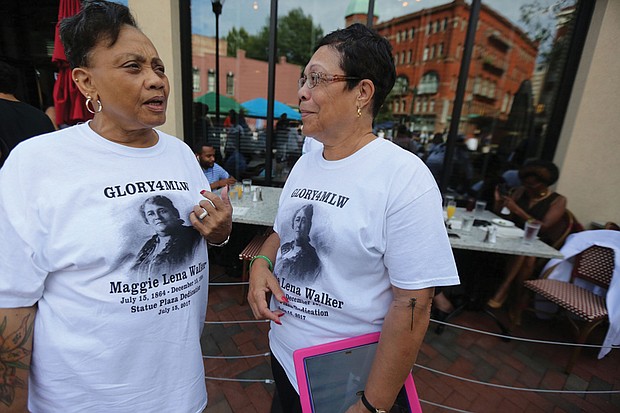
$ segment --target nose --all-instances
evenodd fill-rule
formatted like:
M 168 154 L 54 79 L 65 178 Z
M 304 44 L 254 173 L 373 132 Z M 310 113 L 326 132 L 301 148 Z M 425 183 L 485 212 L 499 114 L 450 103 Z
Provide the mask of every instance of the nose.
M 308 88 L 306 83 L 304 83 L 302 87 L 298 89 L 297 93 L 299 101 L 307 101 L 309 98 L 309 88 Z
M 153 69 L 149 70 L 147 75 L 146 84 L 147 88 L 152 89 L 162 89 L 165 87 L 167 79 L 167 75 L 158 73 Z

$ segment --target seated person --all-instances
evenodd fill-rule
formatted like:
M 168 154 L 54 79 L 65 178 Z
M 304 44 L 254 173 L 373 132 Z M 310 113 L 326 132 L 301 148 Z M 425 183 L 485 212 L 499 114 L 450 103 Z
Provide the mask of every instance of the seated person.
M 215 162 L 215 148 L 206 144 L 197 144 L 194 150 L 196 157 L 202 168 L 204 173 L 210 184 L 211 190 L 216 190 L 228 185 L 233 185 L 237 180 L 232 176 L 223 168 Z
M 559 242 L 563 241 L 567 232 L 567 219 L 568 215 L 566 207 L 567 201 L 565 197 L 548 188 L 559 179 L 559 170 L 551 161 L 535 160 L 524 165 L 519 171 L 519 177 L 522 184 L 509 193 L 500 193 L 499 187 L 495 192 L 494 210 L 498 215 L 504 207 L 511 213 L 506 217 L 522 229 L 526 221 L 535 220 L 541 223 L 539 235 L 540 239 L 550 245 L 559 248 Z M 514 283 L 517 290 L 517 301 L 511 309 L 511 314 L 517 314 L 516 309 L 521 306 L 522 288 L 522 282 L 531 277 L 534 272 L 536 264 L 536 257 L 515 256 L 507 261 L 506 277 L 492 298 L 488 301 L 487 305 L 492 308 L 501 308 L 508 295 L 510 288 Z M 521 320 L 511 320 L 518 325 Z

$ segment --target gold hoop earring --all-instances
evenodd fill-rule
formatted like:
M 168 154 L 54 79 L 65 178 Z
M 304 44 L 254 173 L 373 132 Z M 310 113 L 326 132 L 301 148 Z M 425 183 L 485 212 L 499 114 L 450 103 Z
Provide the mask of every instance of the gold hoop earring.
M 362 114 L 361 109 L 358 105 L 357 108 L 357 117 L 360 118 L 361 118 Z
M 97 98 L 97 108 L 95 111 L 94 102 L 92 105 L 92 110 L 89 104 L 93 102 L 92 98 L 89 96 L 86 101 L 85 104 L 87 110 L 92 114 L 100 113 L 102 110 L 102 105 L 101 101 Z

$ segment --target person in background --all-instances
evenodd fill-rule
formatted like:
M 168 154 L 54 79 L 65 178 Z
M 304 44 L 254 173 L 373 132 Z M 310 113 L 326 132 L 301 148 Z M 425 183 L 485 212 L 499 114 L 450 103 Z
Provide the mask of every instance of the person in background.
M 501 185 L 496 188 L 495 195 L 494 212 L 498 214 L 508 211 L 507 219 L 515 223 L 518 227 L 523 228 L 527 220 L 534 220 L 541 223 L 539 234 L 540 239 L 548 244 L 557 248 L 561 247 L 557 243 L 566 233 L 569 223 L 567 219 L 567 199 L 550 188 L 559 178 L 559 171 L 556 165 L 549 161 L 541 160 L 535 160 L 528 163 L 519 169 L 519 178 L 522 184 L 513 190 L 505 192 Z M 521 305 L 521 297 L 522 283 L 533 275 L 537 258 L 533 257 L 518 256 L 507 261 L 505 279 L 487 304 L 490 308 L 500 308 L 508 296 L 511 286 L 515 285 L 517 299 L 515 305 Z M 516 314 L 514 306 L 511 313 Z M 517 323 L 521 320 L 512 320 Z
M 3 344 L 0 402 L 5 410 L 56 413 L 203 412 L 207 402 L 200 337 L 204 325 L 208 293 L 208 267 L 207 244 L 224 245 L 232 228 L 232 209 L 225 189 L 221 198 L 208 191 L 208 183 L 191 150 L 180 140 L 153 128 L 165 123 L 169 84 L 164 65 L 151 41 L 138 28 L 127 6 L 101 0 L 85 0 L 81 12 L 60 22 L 60 34 L 72 72 L 72 76 L 94 116 L 92 121 L 26 140 L 15 148 L 0 171 L 0 340 Z M 169 248 L 165 266 L 153 261 L 146 278 L 137 281 L 136 254 L 151 233 L 138 211 L 142 204 L 146 213 L 192 223 L 184 230 L 192 241 L 181 248 Z M 157 195 L 174 201 L 174 209 L 158 212 L 147 199 Z M 154 227 L 166 226 L 161 219 L 151 219 Z
M 0 168 L 2 166 L 12 150 L 21 142 L 31 137 L 47 133 L 56 130 L 49 117 L 42 111 L 26 103 L 19 101 L 15 95 L 17 91 L 19 83 L 19 73 L 17 69 L 7 63 L 0 61 Z
M 429 170 L 418 157 L 387 140 L 379 138 L 372 132 L 373 120 L 393 86 L 396 76 L 390 42 L 362 24 L 354 24 L 346 28 L 330 33 L 319 42 L 299 81 L 298 93 L 304 133 L 323 144 L 323 150 L 312 150 L 300 157 L 285 182 L 272 235 L 265 241 L 259 255 L 252 263 L 248 299 L 255 318 L 272 320 L 269 337 L 276 390 L 272 412 L 280 404 L 284 413 L 301 412 L 292 353 L 297 349 L 380 331 L 381 338 L 362 397 L 347 409 L 348 413 L 368 413 L 364 403 L 389 411 L 414 363 L 428 326 L 434 287 L 458 284 L 459 280 L 443 220 L 441 195 Z M 291 273 L 279 263 L 286 253 L 288 240 L 295 237 L 294 217 L 300 217 L 299 210 L 312 205 L 312 225 L 305 228 L 320 263 L 319 274 L 287 282 Z M 305 294 L 310 289 L 330 298 L 328 302 L 315 297 L 310 301 Z
M 201 143 L 195 146 L 194 152 L 207 180 L 209 181 L 211 190 L 215 190 L 230 185 L 234 185 L 237 180 L 226 171 L 226 170 L 216 163 L 216 152 L 214 147 L 203 143 Z
M 405 124 L 400 124 L 397 129 L 397 134 L 395 140 L 394 138 L 394 143 L 406 150 L 407 150 L 417 155 L 419 148 L 417 142 L 413 139 L 411 133 L 408 129 Z

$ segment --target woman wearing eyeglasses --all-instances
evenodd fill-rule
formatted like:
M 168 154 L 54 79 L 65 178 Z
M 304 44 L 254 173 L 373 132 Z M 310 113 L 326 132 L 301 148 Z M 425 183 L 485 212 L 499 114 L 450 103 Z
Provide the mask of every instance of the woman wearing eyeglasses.
M 284 412 L 301 412 L 292 354 L 297 349 L 380 331 L 381 337 L 370 375 L 362 396 L 346 408 L 347 413 L 390 410 L 413 365 L 428 325 L 434 287 L 458 284 L 459 280 L 443 222 L 440 193 L 430 172 L 418 157 L 387 140 L 379 139 L 372 131 L 373 120 L 395 81 L 395 71 L 390 43 L 365 26 L 357 24 L 327 35 L 319 44 L 299 81 L 298 94 L 304 134 L 315 138 L 323 144 L 323 150 L 313 150 L 300 158 L 289 175 L 282 194 L 273 233 L 252 265 L 248 299 L 256 318 L 273 320 L 270 337 L 273 371 L 277 386 L 276 403 L 281 403 Z M 320 271 L 314 278 L 300 278 L 286 270 L 286 266 L 275 265 L 281 258 L 285 247 L 295 235 L 290 223 L 297 210 L 310 204 L 314 211 L 309 235 L 320 261 Z M 270 304 L 265 300 L 268 292 L 274 294 Z

